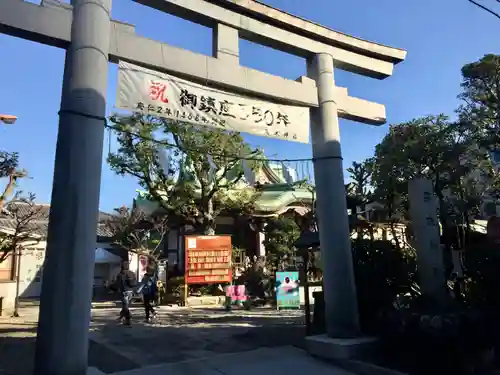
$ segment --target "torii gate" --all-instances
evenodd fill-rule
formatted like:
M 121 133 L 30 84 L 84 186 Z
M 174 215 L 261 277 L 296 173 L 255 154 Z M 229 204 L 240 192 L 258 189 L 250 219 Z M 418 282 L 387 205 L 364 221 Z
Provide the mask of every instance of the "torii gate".
M 322 260 L 323 258 L 327 329 L 329 337 L 355 338 L 360 332 L 351 254 L 339 135 L 338 117 L 379 125 L 385 122 L 385 107 L 381 105 L 349 96 L 346 89 L 334 85 L 334 67 L 379 79 L 391 76 L 394 64 L 404 61 L 406 51 L 355 38 L 302 19 L 253 0 L 134 0 L 137 2 L 212 28 L 214 32 L 213 57 L 198 54 L 136 35 L 134 26 L 111 20 L 111 0 L 71 0 L 72 5 L 59 3 L 55 0 L 44 0 L 38 5 L 19 0 L 1 0 L 0 5 L 0 32 L 68 50 L 66 56 L 56 154 L 46 262 L 42 290 L 35 367 L 35 374 L 53 375 L 60 374 L 84 375 L 87 367 L 88 329 L 90 319 L 91 291 L 103 145 L 108 62 L 126 61 L 182 76 L 188 79 L 271 101 L 310 107 L 312 143 L 315 167 Z M 297 55 L 307 59 L 307 76 L 294 81 L 239 66 L 238 41 L 239 37 Z

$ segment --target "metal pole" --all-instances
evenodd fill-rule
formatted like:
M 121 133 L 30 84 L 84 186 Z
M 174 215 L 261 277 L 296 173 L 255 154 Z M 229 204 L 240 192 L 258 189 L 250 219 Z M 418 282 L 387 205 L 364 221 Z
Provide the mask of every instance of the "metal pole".
M 324 53 L 318 53 L 308 63 L 308 72 L 311 78 L 315 79 L 318 92 L 319 108 L 311 108 L 311 127 L 313 156 L 315 160 L 314 168 L 316 187 L 317 205 L 316 209 L 318 218 L 322 264 L 324 277 L 323 282 L 326 309 L 325 313 L 327 333 L 330 337 L 344 338 L 357 337 L 360 333 L 357 299 L 353 267 L 346 198 L 343 175 L 337 107 L 335 95 L 334 68 L 332 55 Z
M 16 284 L 15 299 L 15 303 L 13 316 L 15 317 L 19 317 L 19 302 L 20 286 L 20 282 L 21 262 L 22 252 L 21 248 L 19 248 L 17 253 L 16 272 Z
M 311 334 L 311 313 L 309 293 L 308 271 L 309 257 L 309 248 L 306 248 L 303 257 L 303 270 L 304 274 L 303 278 L 304 282 L 304 292 L 305 312 L 305 316 L 306 334 L 307 336 Z
M 88 341 L 96 238 L 104 132 L 105 99 L 107 83 L 111 0 L 72 0 L 73 14 L 70 45 L 66 54 L 59 127 L 57 142 L 50 216 L 37 337 L 34 374 L 39 375 L 85 375 L 87 371 Z

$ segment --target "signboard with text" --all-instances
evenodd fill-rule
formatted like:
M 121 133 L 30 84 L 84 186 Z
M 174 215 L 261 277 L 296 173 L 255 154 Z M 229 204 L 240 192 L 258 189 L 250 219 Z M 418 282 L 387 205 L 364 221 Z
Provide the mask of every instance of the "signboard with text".
M 291 106 L 261 101 L 201 85 L 163 73 L 144 68 L 128 63 L 120 61 L 119 66 L 116 106 L 118 108 L 205 126 L 242 132 L 286 140 L 305 143 L 309 142 L 310 117 L 308 107 Z
M 232 281 L 232 244 L 230 236 L 194 236 L 185 236 L 185 279 L 187 284 L 229 283 Z

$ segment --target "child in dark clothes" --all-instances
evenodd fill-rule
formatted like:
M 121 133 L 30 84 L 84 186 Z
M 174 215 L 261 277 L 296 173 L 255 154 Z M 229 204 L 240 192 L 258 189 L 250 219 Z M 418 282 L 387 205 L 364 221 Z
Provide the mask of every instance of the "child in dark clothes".
M 156 313 L 154 309 L 153 304 L 156 298 L 156 290 L 157 288 L 156 283 L 156 279 L 152 270 L 148 270 L 144 276 L 141 283 L 143 285 L 142 288 L 143 300 L 145 311 L 146 318 L 146 322 L 151 323 L 154 319 L 156 317 Z

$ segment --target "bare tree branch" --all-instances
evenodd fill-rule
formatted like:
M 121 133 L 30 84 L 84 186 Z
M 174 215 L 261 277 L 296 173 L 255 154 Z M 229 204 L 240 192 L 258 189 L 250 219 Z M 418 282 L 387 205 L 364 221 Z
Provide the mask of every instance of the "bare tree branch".
M 128 208 L 124 206 L 115 210 L 116 214 L 111 218 L 107 220 L 106 225 L 112 234 L 112 243 L 125 249 L 128 251 L 136 253 L 140 255 L 146 255 L 156 260 L 161 252 L 160 247 L 169 229 L 167 215 L 155 216 L 147 215 L 141 210 L 137 208 Z
M 38 224 L 47 220 L 44 216 L 43 206 L 35 204 L 35 195 L 30 193 L 27 197 L 22 196 L 22 192 L 18 192 L 11 201 L 8 202 L 3 211 L 4 216 L 0 216 L 0 263 L 4 261 L 9 256 L 19 250 L 23 250 L 39 243 L 46 236 L 45 227 Z

